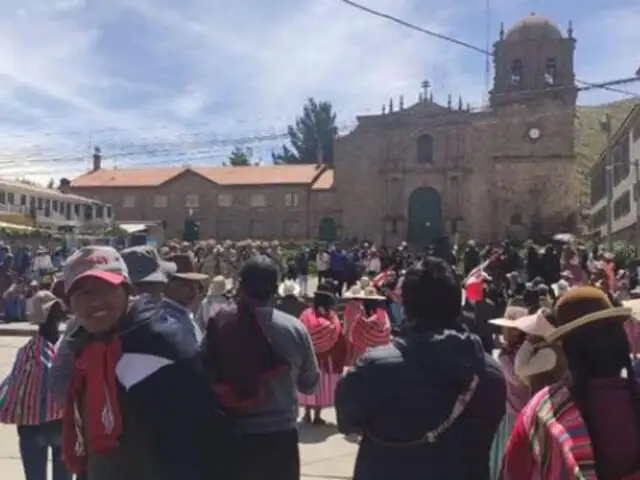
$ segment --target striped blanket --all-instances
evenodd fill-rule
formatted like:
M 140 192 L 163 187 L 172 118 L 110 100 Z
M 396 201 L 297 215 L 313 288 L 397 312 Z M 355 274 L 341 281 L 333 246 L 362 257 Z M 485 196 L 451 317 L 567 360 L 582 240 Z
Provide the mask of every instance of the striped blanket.
M 18 350 L 10 373 L 0 384 L 0 423 L 20 425 L 36 425 L 63 418 L 63 407 L 55 402 L 49 391 L 50 374 L 55 352 L 55 346 L 40 335 L 36 335 Z

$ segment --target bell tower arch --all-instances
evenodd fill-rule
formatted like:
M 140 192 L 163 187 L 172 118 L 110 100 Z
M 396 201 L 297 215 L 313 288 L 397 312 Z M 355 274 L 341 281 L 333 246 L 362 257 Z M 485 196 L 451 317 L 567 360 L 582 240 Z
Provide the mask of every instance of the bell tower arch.
M 576 41 L 573 37 L 573 31 L 570 25 L 565 37 L 557 26 L 542 16 L 533 13 L 505 31 L 501 28 L 499 40 L 494 44 L 494 80 L 490 98 L 492 107 L 535 100 L 554 99 L 569 105 L 575 105 L 578 91 L 575 84 L 574 55 Z

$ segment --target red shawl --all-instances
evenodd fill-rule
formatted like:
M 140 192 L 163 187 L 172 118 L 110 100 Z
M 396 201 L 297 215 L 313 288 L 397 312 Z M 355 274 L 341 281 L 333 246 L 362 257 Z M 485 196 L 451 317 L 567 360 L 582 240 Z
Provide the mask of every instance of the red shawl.
M 120 340 L 116 338 L 108 342 L 95 341 L 85 346 L 76 361 L 74 373 L 68 391 L 63 420 L 62 449 L 63 461 L 71 473 L 82 474 L 86 468 L 87 455 L 92 452 L 103 454 L 118 446 L 118 439 L 122 431 L 122 421 L 115 368 L 122 355 Z
M 363 306 L 360 306 L 359 310 L 357 310 L 350 326 L 348 335 L 349 341 L 357 351 L 362 352 L 369 348 L 373 347 L 386 345 L 390 342 L 391 334 L 391 326 L 389 318 L 386 312 L 383 308 L 377 308 L 371 316 L 367 317 Z
M 333 373 L 342 373 L 345 364 L 346 356 L 346 340 L 342 333 L 342 326 L 338 317 L 333 311 L 328 314 L 323 316 L 312 308 L 307 308 L 300 316 L 300 320 L 306 327 L 311 337 L 320 369 L 325 372 L 330 371 Z

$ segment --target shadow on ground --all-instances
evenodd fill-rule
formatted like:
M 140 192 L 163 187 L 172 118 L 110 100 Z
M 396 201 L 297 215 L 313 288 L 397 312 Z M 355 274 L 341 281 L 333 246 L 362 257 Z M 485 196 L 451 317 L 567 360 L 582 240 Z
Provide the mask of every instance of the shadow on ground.
M 298 425 L 299 439 L 300 443 L 311 444 L 321 443 L 330 437 L 338 434 L 337 426 L 331 422 L 324 425 L 311 425 L 303 422 L 299 422 Z

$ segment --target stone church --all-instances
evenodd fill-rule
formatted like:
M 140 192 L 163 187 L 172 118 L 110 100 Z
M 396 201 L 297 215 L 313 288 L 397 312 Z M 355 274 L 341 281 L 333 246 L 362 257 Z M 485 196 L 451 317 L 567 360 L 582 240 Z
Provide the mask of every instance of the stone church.
M 199 221 L 202 238 L 233 239 L 320 239 L 359 238 L 390 246 L 406 240 L 417 245 L 431 243 L 443 237 L 460 240 L 498 241 L 506 237 L 525 239 L 574 229 L 578 208 L 578 193 L 570 180 L 576 173 L 574 131 L 577 91 L 574 81 L 575 40 L 570 26 L 565 36 L 552 22 L 533 14 L 500 34 L 494 45 L 494 77 L 487 108 L 472 110 L 451 99 L 439 105 L 425 88 L 418 103 L 410 106 L 399 105 L 379 115 L 360 116 L 355 130 L 335 140 L 333 169 L 325 165 L 155 167 L 140 169 L 104 168 L 99 155 L 95 155 L 93 170 L 71 181 L 70 191 L 112 204 L 117 221 L 157 221 L 165 227 L 167 237 L 180 237 L 187 217 Z
M 336 141 L 334 187 L 339 197 L 344 235 L 370 238 L 390 245 L 403 240 L 420 244 L 429 243 L 442 236 L 496 241 L 507 236 L 523 239 L 573 228 L 578 204 L 578 191 L 570 191 L 570 177 L 575 175 L 574 126 L 577 92 L 574 80 L 574 60 L 575 40 L 570 26 L 566 36 L 550 21 L 538 15 L 532 14 L 507 30 L 502 29 L 494 47 L 494 76 L 488 109 L 471 111 L 456 101 L 440 106 L 426 91 L 417 104 L 376 115 L 361 116 L 354 131 Z

